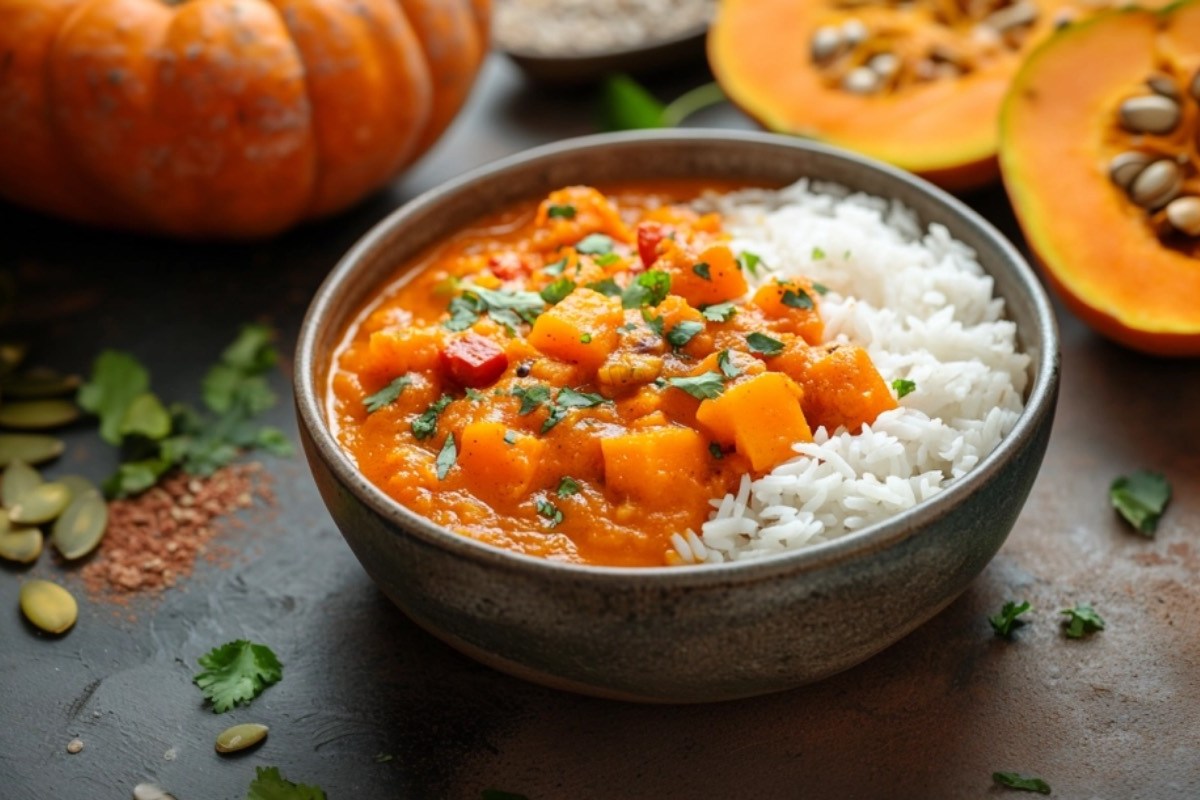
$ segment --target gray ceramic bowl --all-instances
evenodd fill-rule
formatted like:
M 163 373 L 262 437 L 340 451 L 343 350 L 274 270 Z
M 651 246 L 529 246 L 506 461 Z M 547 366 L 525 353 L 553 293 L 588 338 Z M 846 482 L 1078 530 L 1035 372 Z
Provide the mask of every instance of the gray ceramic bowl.
M 353 551 L 382 590 L 418 624 L 464 653 L 511 674 L 549 685 L 605 697 L 668 702 L 713 701 L 762 694 L 814 681 L 861 662 L 904 636 L 948 605 L 989 562 L 1012 528 L 1040 466 L 1051 428 L 1058 387 L 1058 336 L 1050 305 L 1034 274 L 1011 245 L 980 217 L 952 197 L 900 171 L 822 146 L 770 134 L 688 131 L 656 131 L 588 137 L 533 150 L 461 177 L 412 201 L 380 223 L 342 259 L 318 292 L 307 315 L 298 344 L 295 388 L 304 446 L 322 496 Z M 764 560 L 680 568 L 596 568 L 545 561 L 497 549 L 438 527 L 397 504 L 363 478 L 337 444 L 326 423 L 323 402 L 331 354 L 350 315 L 404 262 L 432 243 L 486 213 L 563 185 L 627 178 L 698 176 L 784 184 L 806 175 L 904 201 L 926 222 L 940 222 L 977 252 L 1018 327 L 1020 346 L 1033 357 L 1027 405 L 1013 432 L 977 468 L 942 493 L 895 518 L 832 542 Z

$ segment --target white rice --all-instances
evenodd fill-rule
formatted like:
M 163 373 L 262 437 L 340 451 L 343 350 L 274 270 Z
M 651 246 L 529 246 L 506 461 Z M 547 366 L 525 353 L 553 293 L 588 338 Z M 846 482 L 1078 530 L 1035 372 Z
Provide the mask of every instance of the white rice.
M 698 536 L 691 530 L 672 538 L 681 559 L 693 563 L 755 558 L 835 539 L 895 514 L 941 492 L 990 453 L 1014 425 L 1022 408 L 1030 358 L 1016 351 L 1016 331 L 973 251 L 935 223 L 923 232 L 914 213 L 900 203 L 849 191 L 841 186 L 804 180 L 780 191 L 751 190 L 707 198 L 704 203 L 723 215 L 735 251 L 748 250 L 763 258 L 756 283 L 787 275 L 807 276 L 830 289 L 820 300 L 826 341 L 854 343 L 866 349 L 888 386 L 897 378 L 912 380 L 918 387 L 857 434 L 816 429 L 813 442 L 793 445 L 797 455 L 756 480 L 744 475 L 737 492 L 711 502 L 715 511 Z

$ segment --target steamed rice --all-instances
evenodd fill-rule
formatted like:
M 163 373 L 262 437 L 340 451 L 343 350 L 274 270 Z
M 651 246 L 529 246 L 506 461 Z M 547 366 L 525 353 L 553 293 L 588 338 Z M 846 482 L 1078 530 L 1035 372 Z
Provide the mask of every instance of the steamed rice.
M 782 276 L 807 276 L 830 290 L 820 300 L 826 341 L 852 343 L 865 348 L 885 381 L 909 379 L 917 388 L 859 432 L 814 430 L 814 442 L 794 444 L 797 455 L 756 480 L 744 475 L 737 492 L 712 501 L 715 511 L 698 534 L 690 530 L 672 537 L 676 552 L 686 562 L 716 562 L 759 557 L 835 539 L 898 513 L 938 493 L 989 454 L 1014 425 L 1022 409 L 1030 357 L 1016 350 L 1016 325 L 1003 318 L 1004 305 L 972 251 L 936 223 L 922 230 L 914 213 L 900 203 L 845 190 L 837 185 L 803 180 L 781 191 L 751 190 L 706 198 L 703 204 L 722 214 L 735 251 L 750 251 L 762 257 L 757 279 L 748 275 L 753 286 Z

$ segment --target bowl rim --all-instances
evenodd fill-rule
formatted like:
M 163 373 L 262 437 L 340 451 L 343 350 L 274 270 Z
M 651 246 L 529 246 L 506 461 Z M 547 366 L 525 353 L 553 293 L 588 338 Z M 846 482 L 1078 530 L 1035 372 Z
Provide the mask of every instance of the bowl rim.
M 566 579 L 627 585 L 628 580 L 639 575 L 671 589 L 751 582 L 784 573 L 792 575 L 816 571 L 893 546 L 919 534 L 929 519 L 943 516 L 1014 457 L 1056 404 L 1061 357 L 1057 322 L 1050 300 L 1035 272 L 1018 250 L 995 226 L 957 198 L 917 176 L 868 157 L 817 142 L 775 133 L 706 129 L 659 129 L 605 133 L 569 138 L 522 151 L 473 168 L 410 199 L 372 226 L 341 258 L 319 286 L 304 317 L 297 342 L 293 381 L 297 415 L 318 455 L 337 480 L 372 512 L 431 546 L 455 556 L 502 570 L 544 573 Z M 994 246 L 1012 271 L 1022 292 L 1026 292 L 1033 307 L 1040 347 L 1025 351 L 1037 356 L 1024 407 L 1013 428 L 992 451 L 962 477 L 949 483 L 943 491 L 893 516 L 835 539 L 795 550 L 743 560 L 688 565 L 632 567 L 577 564 L 513 552 L 445 529 L 397 502 L 367 480 L 337 442 L 325 417 L 324 387 L 316 387 L 317 333 L 339 293 L 349 286 L 365 257 L 409 218 L 470 188 L 471 183 L 598 148 L 639 146 L 664 142 L 753 144 L 806 150 L 819 157 L 848 162 L 851 167 L 877 173 L 927 195 Z

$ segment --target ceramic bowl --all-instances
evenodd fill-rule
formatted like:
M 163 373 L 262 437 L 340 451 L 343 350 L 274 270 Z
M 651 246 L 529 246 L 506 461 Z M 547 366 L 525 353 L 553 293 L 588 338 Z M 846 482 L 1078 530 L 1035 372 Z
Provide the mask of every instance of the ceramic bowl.
M 1058 389 L 1058 341 L 1053 312 L 1034 273 L 1007 241 L 968 207 L 920 179 L 860 157 L 797 139 L 767 134 L 676 130 L 603 135 L 572 140 L 530 151 L 460 177 L 413 200 L 378 224 L 344 256 L 314 297 L 298 342 L 295 385 L 303 444 L 320 492 L 349 545 L 375 582 L 414 621 L 455 648 L 496 668 L 539 683 L 604 697 L 663 702 L 715 701 L 769 693 L 817 680 L 853 666 L 900 639 L 943 609 L 979 574 L 1007 537 L 1038 473 L 1050 432 Z M 831 542 L 760 560 L 688 567 L 604 568 L 557 563 L 503 551 L 443 529 L 407 510 L 365 480 L 329 432 L 324 402 L 332 354 L 349 319 L 399 265 L 482 215 L 564 185 L 695 176 L 782 185 L 808 175 L 907 203 L 925 223 L 938 222 L 977 252 L 1017 326 L 1020 347 L 1032 357 L 1025 409 L 1011 434 L 971 472 L 940 494 L 893 518 Z
M 668 38 L 649 41 L 638 45 L 599 51 L 554 55 L 500 44 L 502 51 L 530 78 L 542 84 L 564 86 L 593 82 L 614 73 L 644 74 L 689 63 L 703 63 L 708 26 L 706 22 L 693 29 Z

